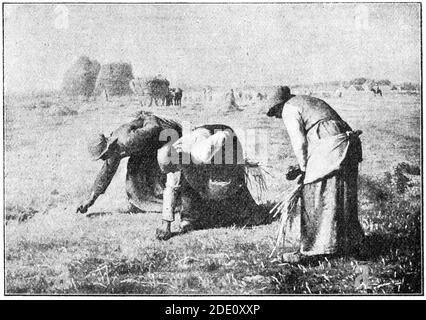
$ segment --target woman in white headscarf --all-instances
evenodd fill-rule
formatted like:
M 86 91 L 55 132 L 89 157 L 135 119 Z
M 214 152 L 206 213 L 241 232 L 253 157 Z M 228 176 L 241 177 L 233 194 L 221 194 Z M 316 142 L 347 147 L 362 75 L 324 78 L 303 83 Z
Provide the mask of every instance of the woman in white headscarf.
M 266 114 L 271 117 L 282 118 L 288 132 L 293 149 L 299 164 L 299 169 L 304 183 L 301 199 L 301 234 L 300 251 L 284 255 L 284 260 L 291 261 L 298 261 L 305 256 L 337 254 L 350 254 L 357 250 L 363 239 L 363 231 L 358 219 L 357 195 L 358 164 L 362 159 L 361 143 L 358 137 L 361 132 L 352 130 L 346 122 L 324 101 L 314 97 L 302 95 L 297 96 L 292 95 L 288 87 L 279 87 L 275 95 L 272 108 Z
M 158 162 L 163 172 L 167 173 L 167 180 L 163 195 L 162 225 L 157 229 L 157 239 L 166 240 L 172 237 L 171 226 L 175 218 L 175 209 L 181 199 L 181 207 L 179 231 L 183 233 L 213 225 L 226 225 L 230 223 L 241 225 L 254 225 L 263 222 L 267 217 L 264 211 L 256 202 L 249 191 L 250 175 L 247 166 L 251 165 L 243 158 L 242 146 L 238 138 L 230 127 L 220 124 L 213 124 L 198 127 L 172 144 L 166 145 L 158 151 Z

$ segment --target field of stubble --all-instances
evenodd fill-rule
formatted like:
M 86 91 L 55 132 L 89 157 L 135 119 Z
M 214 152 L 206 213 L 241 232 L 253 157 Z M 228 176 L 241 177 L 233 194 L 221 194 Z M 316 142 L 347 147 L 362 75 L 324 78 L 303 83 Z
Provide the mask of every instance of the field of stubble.
M 363 294 L 422 293 L 421 210 L 420 176 L 394 169 L 402 162 L 418 168 L 420 164 L 420 95 L 393 94 L 378 98 L 367 95 L 338 98 L 324 98 L 355 129 L 362 129 L 364 160 L 361 165 L 359 199 L 360 217 L 367 236 L 363 257 L 351 257 L 317 261 L 303 265 L 289 265 L 268 257 L 273 247 L 278 221 L 249 228 L 245 227 L 210 228 L 175 237 L 166 242 L 155 240 L 155 229 L 160 222 L 160 205 L 148 205 L 145 213 L 129 215 L 126 211 L 126 197 L 124 187 L 126 159 L 122 163 L 108 190 L 85 215 L 75 213 L 76 207 L 86 196 L 101 163 L 89 161 L 85 145 L 91 134 L 101 132 L 107 134 L 142 109 L 195 125 L 209 123 L 224 123 L 241 130 L 256 129 L 258 139 L 250 139 L 246 147 L 248 156 L 254 160 L 260 159 L 269 173 L 266 177 L 269 188 L 263 202 L 273 203 L 277 195 L 291 188 L 291 184 L 284 179 L 285 168 L 295 162 L 287 134 L 280 120 L 266 117 L 267 106 L 262 101 L 240 103 L 245 111 L 226 112 L 221 102 L 199 103 L 184 101 L 182 106 L 141 108 L 136 100 L 126 97 L 107 102 L 75 102 L 53 96 L 5 97 L 5 223 L 5 288 L 7 294 L 160 294 L 171 295 L 188 294 L 231 295 L 311 294 Z M 358 265 L 369 265 L 369 287 L 355 288 Z M 70 108 L 62 116 L 63 107 Z

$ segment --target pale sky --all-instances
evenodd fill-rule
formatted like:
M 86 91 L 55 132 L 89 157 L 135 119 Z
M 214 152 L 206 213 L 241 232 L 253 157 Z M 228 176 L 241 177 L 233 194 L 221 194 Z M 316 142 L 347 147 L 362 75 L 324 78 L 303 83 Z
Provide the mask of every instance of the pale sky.
M 230 87 L 244 84 L 265 85 L 308 83 L 321 81 L 346 80 L 362 76 L 378 79 L 385 78 L 395 82 L 409 81 L 420 82 L 420 6 L 416 4 L 388 4 L 179 4 L 63 5 L 4 5 L 4 56 L 6 92 L 58 88 L 66 69 L 82 54 L 103 63 L 122 61 L 131 62 L 135 76 L 147 76 L 161 73 L 169 79 L 173 85 L 200 83 Z

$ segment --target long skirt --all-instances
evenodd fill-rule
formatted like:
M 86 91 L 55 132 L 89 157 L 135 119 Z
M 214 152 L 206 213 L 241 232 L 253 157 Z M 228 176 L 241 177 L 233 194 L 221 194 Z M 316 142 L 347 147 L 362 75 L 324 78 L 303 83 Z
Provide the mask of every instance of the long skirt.
M 301 253 L 308 255 L 329 254 L 340 253 L 345 254 L 356 250 L 363 240 L 363 231 L 358 218 L 358 200 L 357 195 L 358 165 L 361 156 L 360 142 L 350 145 L 346 158 L 342 164 L 341 169 L 335 172 L 319 181 L 305 185 L 301 202 Z M 328 121 L 322 121 L 307 133 L 308 144 L 315 144 L 319 139 L 350 130 L 349 126 L 344 122 Z
M 181 216 L 181 220 L 192 221 L 194 228 L 202 228 L 226 226 L 233 225 L 242 226 L 257 225 L 263 222 L 266 218 L 265 210 L 257 205 L 246 185 L 244 175 L 244 168 L 241 166 L 223 165 L 208 165 L 182 169 L 181 188 L 181 197 L 182 201 Z
M 266 220 L 267 211 L 256 203 L 247 186 L 246 177 L 246 172 L 241 143 L 235 135 L 226 135 L 225 139 L 219 134 L 225 131 L 233 131 L 229 126 L 218 124 L 211 124 L 196 128 L 184 143 L 191 144 L 189 148 L 185 146 L 186 153 L 191 156 L 191 163 L 182 163 L 175 167 L 167 166 L 169 146 L 160 150 L 158 157 L 160 165 L 165 172 L 175 173 L 172 184 L 179 186 L 177 198 L 181 199 L 181 220 L 191 221 L 193 228 L 204 228 L 213 226 L 238 225 L 253 225 L 261 223 Z M 174 215 L 167 209 L 163 214 L 163 221 L 174 221 Z
M 156 158 L 156 154 L 152 154 L 152 156 L 131 156 L 128 161 L 126 179 L 126 191 L 129 203 L 142 211 L 146 206 L 146 202 L 156 203 L 160 204 L 166 179 L 166 175 L 162 173 Z

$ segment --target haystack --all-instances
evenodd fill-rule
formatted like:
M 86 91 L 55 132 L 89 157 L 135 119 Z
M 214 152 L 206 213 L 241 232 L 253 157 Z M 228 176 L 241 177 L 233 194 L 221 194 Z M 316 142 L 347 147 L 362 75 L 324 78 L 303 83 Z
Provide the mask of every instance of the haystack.
M 107 94 L 110 96 L 118 96 L 127 95 L 132 93 L 129 83 L 133 78 L 132 66 L 128 63 L 109 63 L 111 64 L 106 64 L 101 67 L 96 83 L 96 87 L 95 92 L 97 95 L 100 94 L 106 90 Z
M 66 95 L 73 97 L 82 96 L 86 97 L 90 97 L 93 93 L 95 88 L 96 81 L 100 68 L 100 64 L 96 60 L 92 60 L 86 56 L 82 56 L 65 72 L 63 80 L 62 88 Z

